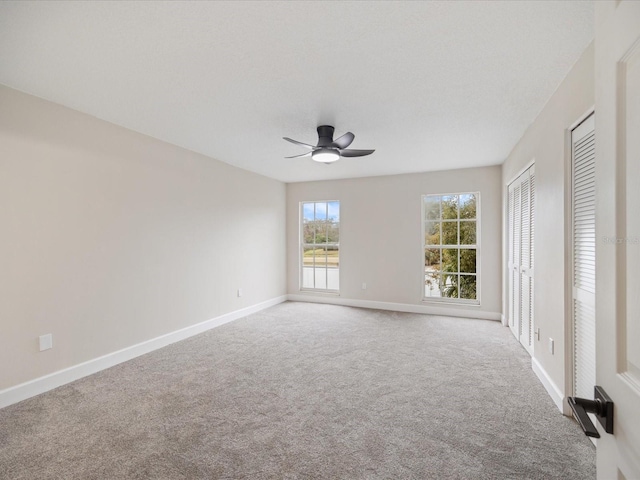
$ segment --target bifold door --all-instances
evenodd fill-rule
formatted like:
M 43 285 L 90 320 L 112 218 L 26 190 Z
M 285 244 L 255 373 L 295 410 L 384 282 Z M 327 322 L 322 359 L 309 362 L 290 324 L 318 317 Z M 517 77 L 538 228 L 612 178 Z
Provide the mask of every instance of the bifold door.
M 531 166 L 508 186 L 508 224 L 509 250 L 508 254 L 509 284 L 509 326 L 516 337 L 529 352 L 533 354 L 534 316 L 534 237 L 535 215 L 535 167 Z

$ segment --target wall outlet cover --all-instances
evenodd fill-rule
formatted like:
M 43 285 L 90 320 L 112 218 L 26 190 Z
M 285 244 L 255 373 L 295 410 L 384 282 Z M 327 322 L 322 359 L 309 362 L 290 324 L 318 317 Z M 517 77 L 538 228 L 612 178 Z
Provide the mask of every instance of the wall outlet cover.
M 39 337 L 39 350 L 42 351 L 47 350 L 52 348 L 52 334 L 46 334 Z

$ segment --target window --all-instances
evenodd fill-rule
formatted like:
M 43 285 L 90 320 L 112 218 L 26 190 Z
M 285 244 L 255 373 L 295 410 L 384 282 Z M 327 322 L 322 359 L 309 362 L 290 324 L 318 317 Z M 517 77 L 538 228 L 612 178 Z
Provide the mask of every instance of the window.
M 425 264 L 424 277 L 424 299 L 479 304 L 479 287 L 477 273 L 477 257 L 479 256 L 478 219 L 479 193 L 461 193 L 463 194 L 423 195 L 424 255 Z
M 340 206 L 339 201 L 326 201 L 324 202 L 302 202 L 301 207 L 302 218 L 301 227 L 301 289 L 306 290 L 318 290 L 332 292 L 339 292 L 339 240 Z

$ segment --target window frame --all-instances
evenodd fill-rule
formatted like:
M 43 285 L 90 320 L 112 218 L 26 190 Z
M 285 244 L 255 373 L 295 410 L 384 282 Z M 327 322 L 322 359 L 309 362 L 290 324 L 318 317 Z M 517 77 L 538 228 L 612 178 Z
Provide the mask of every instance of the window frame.
M 299 238 L 299 291 L 303 292 L 327 294 L 330 295 L 339 295 L 340 291 L 340 241 L 329 243 L 304 243 L 304 204 L 314 204 L 314 219 L 315 217 L 315 204 L 322 203 L 327 204 L 327 217 L 329 216 L 328 207 L 329 203 L 337 203 L 339 213 L 338 230 L 340 239 L 341 209 L 340 200 L 310 200 L 299 202 L 299 226 L 298 230 Z M 304 248 L 316 246 L 336 246 L 338 250 L 338 289 L 304 287 L 303 279 L 304 271 Z M 326 271 L 326 283 L 328 286 L 328 271 L 329 267 L 324 267 Z M 314 285 L 315 283 L 315 260 L 314 262 Z
M 481 306 L 481 196 L 479 191 L 466 191 L 466 192 L 421 194 L 421 241 L 422 247 L 421 254 L 422 262 L 421 273 L 421 296 L 423 302 L 446 303 L 461 305 L 476 306 Z M 458 276 L 466 274 L 476 276 L 476 299 L 453 298 L 447 297 L 434 297 L 426 296 L 425 275 L 425 251 L 430 248 L 439 248 L 441 260 L 442 258 L 442 250 L 448 248 L 454 248 L 458 249 L 458 266 L 460 261 L 460 249 L 474 249 L 476 252 L 476 270 L 475 274 L 466 272 L 455 272 Z M 476 199 L 476 214 L 475 218 L 476 226 L 476 241 L 475 245 L 466 245 L 460 244 L 460 222 L 473 219 L 460 219 L 460 205 L 458 201 L 458 209 L 456 221 L 458 225 L 458 233 L 457 244 L 443 245 L 442 226 L 440 228 L 440 244 L 436 245 L 427 245 L 426 240 L 426 229 L 427 223 L 425 207 L 427 197 L 439 196 L 437 197 L 457 196 L 458 198 L 463 195 L 475 195 Z M 454 219 L 443 219 L 441 209 L 438 223 L 442 224 L 444 222 L 452 222 Z

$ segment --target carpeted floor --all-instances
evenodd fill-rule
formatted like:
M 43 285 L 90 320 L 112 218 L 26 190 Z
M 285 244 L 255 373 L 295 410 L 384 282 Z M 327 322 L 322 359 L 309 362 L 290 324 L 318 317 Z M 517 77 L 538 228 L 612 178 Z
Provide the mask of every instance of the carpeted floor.
M 560 414 L 530 368 L 530 358 L 508 331 L 497 322 L 439 317 L 303 303 L 284 303 L 12 406 L 0 410 L 0 478 L 5 479 L 277 479 L 595 479 L 595 449 L 574 421 Z

